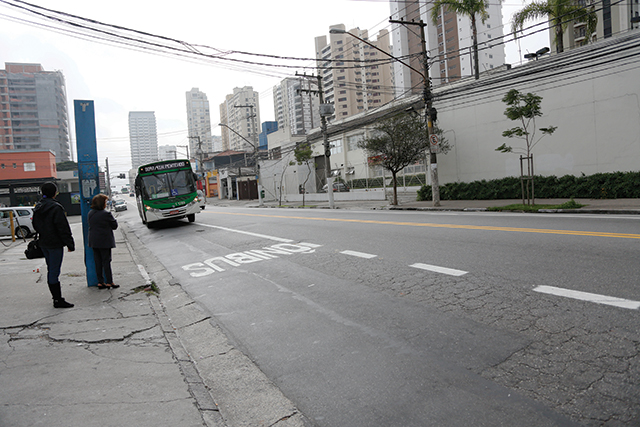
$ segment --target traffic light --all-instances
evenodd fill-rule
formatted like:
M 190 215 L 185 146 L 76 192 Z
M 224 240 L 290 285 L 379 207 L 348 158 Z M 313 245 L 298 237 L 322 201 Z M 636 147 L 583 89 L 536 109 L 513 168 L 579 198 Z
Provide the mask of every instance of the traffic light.
M 126 179 L 126 177 L 124 173 L 122 173 L 118 175 L 118 178 L 121 179 Z

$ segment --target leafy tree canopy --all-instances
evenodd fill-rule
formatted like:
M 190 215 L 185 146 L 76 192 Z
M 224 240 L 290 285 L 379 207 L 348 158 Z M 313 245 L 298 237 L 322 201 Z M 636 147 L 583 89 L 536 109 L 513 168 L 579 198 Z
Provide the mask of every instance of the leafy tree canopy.
M 78 166 L 76 162 L 70 161 L 62 161 L 64 162 L 57 163 L 56 166 L 56 170 L 59 171 L 73 171 L 78 169 Z

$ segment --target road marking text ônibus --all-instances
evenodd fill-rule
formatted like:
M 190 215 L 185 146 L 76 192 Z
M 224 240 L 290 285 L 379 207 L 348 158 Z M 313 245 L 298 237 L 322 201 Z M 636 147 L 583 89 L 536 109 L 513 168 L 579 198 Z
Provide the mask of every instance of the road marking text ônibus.
M 221 266 L 227 266 L 236 267 L 245 264 L 278 258 L 281 255 L 292 255 L 297 253 L 301 253 L 305 254 L 314 253 L 316 248 L 322 246 L 317 244 L 307 243 L 300 243 L 296 244 L 286 243 L 282 243 L 249 251 L 233 253 L 223 256 L 213 257 L 200 262 L 185 265 L 180 268 L 188 272 L 193 277 L 201 277 L 226 270 Z

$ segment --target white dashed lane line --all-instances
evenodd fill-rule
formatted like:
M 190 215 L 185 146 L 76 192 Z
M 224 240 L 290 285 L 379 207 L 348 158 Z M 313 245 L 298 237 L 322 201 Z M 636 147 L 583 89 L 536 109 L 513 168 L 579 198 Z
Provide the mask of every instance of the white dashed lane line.
M 549 286 L 539 286 L 533 289 L 536 292 L 565 297 L 601 304 L 614 306 L 629 309 L 640 309 L 640 302 L 631 300 L 608 296 L 584 292 Z
M 368 259 L 377 257 L 377 255 L 364 253 L 355 251 L 347 250 L 340 252 L 341 253 L 347 255 L 355 256 L 358 257 Z
M 439 273 L 455 276 L 461 276 L 466 274 L 469 272 L 449 268 L 420 263 L 416 263 L 409 266 L 411 267 L 426 270 Z

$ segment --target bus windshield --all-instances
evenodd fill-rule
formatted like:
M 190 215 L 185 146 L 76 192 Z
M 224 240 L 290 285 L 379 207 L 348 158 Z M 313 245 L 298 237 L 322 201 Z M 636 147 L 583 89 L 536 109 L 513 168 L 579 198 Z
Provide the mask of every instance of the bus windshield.
M 196 191 L 193 179 L 189 179 L 192 172 L 189 170 L 181 170 L 173 172 L 168 172 L 156 175 L 150 175 L 142 177 L 144 185 L 142 190 L 145 192 L 144 197 L 148 200 L 160 199 L 164 198 L 190 194 Z

